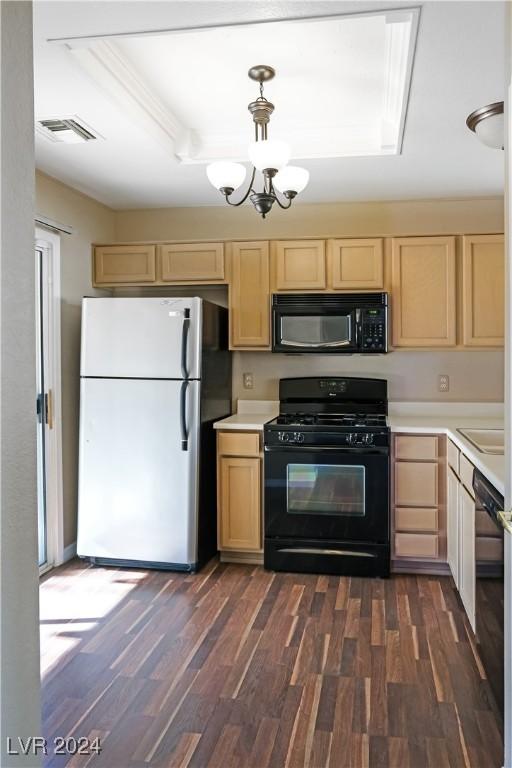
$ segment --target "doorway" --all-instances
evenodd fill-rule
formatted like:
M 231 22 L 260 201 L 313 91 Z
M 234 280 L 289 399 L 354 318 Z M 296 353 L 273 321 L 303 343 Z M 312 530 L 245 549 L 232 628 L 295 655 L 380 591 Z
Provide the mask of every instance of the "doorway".
M 38 547 L 38 563 L 40 575 L 63 562 L 62 485 L 62 464 L 60 408 L 60 238 L 56 234 L 37 229 L 35 245 L 35 267 L 36 375 L 37 485 Z

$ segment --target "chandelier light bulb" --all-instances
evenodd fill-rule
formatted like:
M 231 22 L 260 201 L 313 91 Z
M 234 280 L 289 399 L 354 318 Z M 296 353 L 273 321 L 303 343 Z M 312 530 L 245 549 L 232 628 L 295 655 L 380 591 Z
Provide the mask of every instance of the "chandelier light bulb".
M 289 192 L 299 193 L 307 186 L 309 179 L 309 171 L 301 167 L 289 165 L 285 167 L 277 173 L 273 180 L 273 183 L 277 190 L 282 193 Z
M 208 165 L 206 170 L 208 178 L 212 185 L 218 189 L 229 189 L 233 191 L 242 185 L 245 179 L 246 173 L 246 168 L 242 164 L 229 161 L 217 161 Z
M 266 140 L 251 142 L 248 149 L 249 157 L 252 163 L 257 170 L 262 171 L 268 169 L 274 169 L 278 171 L 286 165 L 290 156 L 290 150 L 288 146 L 284 141 L 268 139 Z

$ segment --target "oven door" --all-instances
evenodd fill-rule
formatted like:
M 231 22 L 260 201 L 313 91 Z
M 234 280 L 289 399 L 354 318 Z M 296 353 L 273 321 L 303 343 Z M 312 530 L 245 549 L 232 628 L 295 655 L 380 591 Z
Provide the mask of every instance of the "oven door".
M 387 450 L 308 448 L 296 447 L 265 447 L 265 537 L 275 537 L 385 543 L 389 542 L 389 455 Z
M 358 350 L 358 334 L 359 310 L 353 309 L 320 310 L 314 307 L 305 307 L 301 309 L 273 308 L 273 351 L 303 353 L 311 352 L 322 353 L 352 353 Z

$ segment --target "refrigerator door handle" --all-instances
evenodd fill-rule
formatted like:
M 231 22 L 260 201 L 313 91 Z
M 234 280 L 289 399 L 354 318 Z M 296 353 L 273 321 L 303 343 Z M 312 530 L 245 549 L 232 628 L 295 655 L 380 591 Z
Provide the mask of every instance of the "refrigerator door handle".
M 180 401 L 180 416 L 181 438 L 181 449 L 184 451 L 188 451 L 188 430 L 186 420 L 186 414 L 187 392 L 189 382 L 185 380 L 181 382 Z
M 187 365 L 188 357 L 188 337 L 190 325 L 190 309 L 185 307 L 183 314 L 182 338 L 181 351 L 181 363 L 182 375 L 184 379 L 188 379 L 189 374 Z

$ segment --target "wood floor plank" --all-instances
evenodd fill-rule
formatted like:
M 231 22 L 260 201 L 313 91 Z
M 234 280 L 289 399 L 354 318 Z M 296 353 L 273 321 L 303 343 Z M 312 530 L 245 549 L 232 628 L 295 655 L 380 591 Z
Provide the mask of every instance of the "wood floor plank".
M 104 747 L 98 758 L 47 755 L 45 768 L 367 768 L 478 768 L 500 766 L 503 759 L 502 726 L 478 653 L 478 648 L 451 578 L 403 574 L 386 580 L 265 572 L 261 567 L 219 563 L 214 559 L 199 575 L 86 567 L 77 560 L 44 577 L 41 588 L 44 735 L 100 736 Z M 78 598 L 88 610 L 77 609 Z

